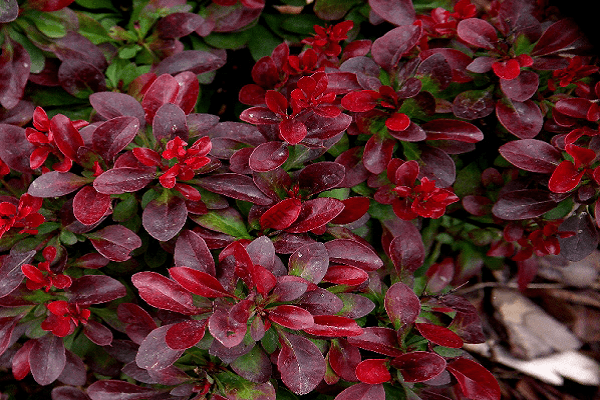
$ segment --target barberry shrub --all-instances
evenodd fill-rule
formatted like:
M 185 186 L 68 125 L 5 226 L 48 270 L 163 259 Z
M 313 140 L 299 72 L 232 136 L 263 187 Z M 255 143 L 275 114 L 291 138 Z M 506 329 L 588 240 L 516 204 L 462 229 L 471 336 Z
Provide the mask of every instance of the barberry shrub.
M 573 21 L 549 12 L 544 1 L 494 0 L 483 10 L 466 0 L 441 2 L 371 0 L 367 3 L 317 0 L 301 14 L 283 14 L 299 5 L 271 9 L 261 0 L 214 0 L 209 5 L 182 1 L 134 1 L 131 10 L 114 8 L 112 2 L 13 0 L 0 7 L 0 29 L 4 32 L 0 66 L 0 368 L 57 400 L 156 399 L 264 400 L 314 398 L 339 400 L 450 399 L 499 400 L 502 388 L 484 364 L 461 347 L 486 341 L 477 308 L 454 289 L 480 277 L 483 268 L 512 267 L 522 290 L 535 278 L 539 258 L 552 254 L 579 261 L 597 248 L 600 176 L 598 132 L 600 85 L 591 47 Z M 208 111 L 212 85 L 232 50 L 247 45 L 256 60 L 249 74 L 252 81 L 239 84 L 239 119 L 226 121 Z M 0 398 L 19 396 L 15 383 Z

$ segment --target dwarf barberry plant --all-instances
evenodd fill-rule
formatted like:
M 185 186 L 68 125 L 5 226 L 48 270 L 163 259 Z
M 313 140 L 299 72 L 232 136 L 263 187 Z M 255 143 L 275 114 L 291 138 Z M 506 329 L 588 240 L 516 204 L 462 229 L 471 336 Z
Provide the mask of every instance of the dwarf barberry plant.
M 0 279 L 0 367 L 16 379 L 47 387 L 53 400 L 158 399 L 262 400 L 316 398 L 340 400 L 417 398 L 499 400 L 502 389 L 490 371 L 461 347 L 486 340 L 476 307 L 452 289 L 480 276 L 484 265 L 498 268 L 498 259 L 516 268 L 521 289 L 535 278 L 539 257 L 558 255 L 580 261 L 598 246 L 600 169 L 598 133 L 600 85 L 590 45 L 572 21 L 544 11 L 544 1 L 498 0 L 481 10 L 467 0 L 442 2 L 448 9 L 408 0 L 356 2 L 314 1 L 313 14 L 281 14 L 259 0 L 203 2 L 136 0 L 130 10 L 102 1 L 103 14 L 94 19 L 92 1 L 9 1 L 0 7 L 2 54 L 0 61 Z M 226 64 L 227 51 L 247 45 L 254 56 L 248 82 L 238 82 L 239 120 L 224 121 L 209 112 L 211 85 Z M 297 10 L 295 1 L 277 10 Z M 16 395 L 16 385 L 0 397 Z

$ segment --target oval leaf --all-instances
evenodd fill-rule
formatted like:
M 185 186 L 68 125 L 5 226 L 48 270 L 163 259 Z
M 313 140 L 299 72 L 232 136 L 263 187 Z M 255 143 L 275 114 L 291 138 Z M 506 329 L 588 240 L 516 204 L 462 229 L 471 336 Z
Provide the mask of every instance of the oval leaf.
M 562 161 L 562 155 L 560 151 L 549 143 L 540 140 L 532 139 L 525 139 L 508 142 L 498 148 L 500 153 L 507 161 L 519 168 L 527 171 L 540 173 L 551 174 Z
M 121 225 L 112 225 L 106 227 L 101 230 L 89 235 L 90 242 L 99 253 L 111 261 L 123 262 L 130 258 L 130 252 L 142 246 L 142 240 L 132 231 Z
M 155 199 L 149 202 L 142 213 L 142 224 L 148 233 L 154 238 L 160 241 L 168 241 L 177 235 L 181 230 L 187 221 L 188 211 L 184 199 L 172 195 L 166 202 Z
M 501 397 L 501 390 L 497 381 L 489 371 L 479 364 L 466 358 L 459 357 L 447 364 L 447 369 L 457 380 L 462 392 L 467 398 L 475 400 L 499 400 Z
M 421 304 L 419 298 L 409 286 L 401 282 L 397 282 L 390 287 L 386 293 L 384 301 L 384 305 L 387 313 L 395 328 L 398 330 L 404 331 L 416 321 L 421 309 Z
M 121 116 L 110 119 L 98 126 L 94 131 L 92 137 L 92 141 L 93 149 L 102 157 L 107 161 L 113 161 L 117 154 L 127 146 L 135 137 L 140 127 L 140 122 L 136 117 L 128 116 Z
M 405 382 L 422 382 L 436 377 L 446 369 L 446 363 L 445 359 L 435 353 L 423 351 L 414 351 L 416 352 L 407 353 L 395 358 L 391 362 L 391 366 L 399 370 Z
M 281 332 L 279 340 L 281 347 L 277 360 L 277 364 L 283 383 L 293 392 L 300 395 L 307 394 L 314 390 L 324 377 L 326 370 L 326 363 L 320 351 L 314 343 L 303 337 L 292 334 L 288 334 Z
M 140 297 L 149 304 L 154 307 L 188 315 L 192 315 L 196 314 L 197 310 L 193 303 L 192 295 L 179 284 L 157 273 L 149 271 L 143 271 L 133 275 L 131 279 L 134 286 L 138 289 Z
M 28 193 L 33 196 L 42 198 L 55 197 L 59 197 L 68 194 L 89 183 L 88 179 L 69 172 L 50 171 L 37 177 L 31 184 L 28 189 Z

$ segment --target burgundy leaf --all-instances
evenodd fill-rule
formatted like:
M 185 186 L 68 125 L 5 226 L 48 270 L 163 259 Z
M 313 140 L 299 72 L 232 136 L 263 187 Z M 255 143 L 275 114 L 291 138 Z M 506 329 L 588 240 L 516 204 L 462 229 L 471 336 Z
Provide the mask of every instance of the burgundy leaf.
M 199 270 L 213 276 L 216 274 L 214 259 L 205 241 L 200 235 L 193 231 L 189 230 L 183 230 L 177 239 L 174 252 L 174 262 L 176 267 L 186 267 Z
M 151 305 L 155 307 L 188 315 L 193 315 L 197 313 L 197 309 L 194 305 L 192 295 L 179 284 L 157 273 L 148 271 L 143 271 L 133 275 L 131 279 L 133 284 L 138 290 L 141 298 Z
M 385 294 L 384 303 L 385 309 L 391 321 L 396 329 L 403 332 L 416 321 L 421 309 L 421 304 L 419 298 L 409 286 L 401 282 L 397 282 L 391 286 Z
M 350 111 L 355 112 L 364 112 L 372 110 L 377 106 L 379 97 L 380 97 L 379 93 L 373 90 L 364 90 L 358 91 L 351 92 L 347 94 L 342 98 L 341 103 L 343 107 Z
M 2 46 L 2 54 L 0 58 L 0 104 L 7 109 L 12 109 L 18 104 L 23 96 L 26 84 L 29 77 L 31 60 L 29 54 L 21 44 L 7 37 Z M 0 20 L 8 19 L 12 18 L 15 10 L 18 14 L 18 6 L 14 7 L 9 3 L 7 9 L 5 4 L 0 11 Z
M 40 385 L 48 385 L 56 380 L 62 372 L 66 364 L 66 358 L 65 349 L 62 338 L 52 334 L 48 334 L 38 339 L 36 338 L 29 354 L 29 363 L 34 380 Z
M 546 29 L 540 38 L 536 43 L 530 54 L 532 56 L 542 56 L 556 53 L 564 49 L 581 37 L 581 33 L 574 21 L 569 19 L 561 19 Z
M 101 124 L 94 130 L 92 138 L 93 149 L 108 162 L 114 160 L 118 153 L 126 147 L 135 137 L 140 127 L 140 122 L 136 117 L 130 116 L 115 117 Z
M 531 139 L 537 135 L 541 130 L 543 126 L 543 116 L 539 107 L 531 100 L 527 100 L 523 102 L 513 101 L 509 104 L 499 100 L 496 106 L 496 114 L 500 123 L 511 133 L 522 139 Z
M 71 286 L 67 290 L 71 295 L 70 302 L 83 306 L 87 306 L 93 304 L 104 303 L 126 296 L 127 292 L 125 286 L 117 280 L 111 277 L 104 275 L 85 275 L 73 281 Z
M 237 321 L 234 319 L 230 318 L 229 312 L 222 310 L 217 310 L 209 317 L 208 324 L 209 331 L 214 338 L 227 348 L 232 348 L 240 344 L 243 340 L 247 332 L 247 321 Z
M 345 174 L 345 170 L 344 166 L 335 162 L 317 162 L 304 167 L 300 172 L 298 176 L 298 182 L 301 191 L 307 191 L 311 195 L 337 187 L 337 185 L 343 181 Z
M 155 168 L 121 167 L 111 169 L 103 173 L 96 178 L 93 183 L 94 188 L 100 193 L 107 194 L 121 194 L 129 192 L 135 192 L 147 186 L 155 177 Z
M 79 98 L 87 98 L 91 93 L 106 91 L 106 83 L 104 74 L 99 68 L 92 63 L 79 59 L 66 59 L 61 64 L 58 71 L 58 79 L 62 87 L 70 94 Z
M 462 347 L 463 343 L 462 339 L 455 333 L 449 329 L 445 327 L 433 324 L 427 323 L 417 323 L 416 326 L 417 329 L 422 336 L 433 343 L 443 346 L 453 348 L 458 348 Z
M 87 389 L 87 393 L 92 400 L 113 400 L 117 399 L 122 400 L 140 400 L 149 398 L 159 393 L 156 389 L 138 386 L 128 382 L 116 380 L 100 380 L 91 384 Z
M 214 298 L 227 296 L 227 298 L 231 296 L 223 287 L 219 281 L 214 277 L 204 272 L 194 269 L 186 267 L 171 267 L 169 272 L 175 281 L 176 281 L 187 290 L 197 295 L 205 297 Z
M 277 277 L 277 282 L 273 290 L 274 301 L 281 302 L 296 300 L 306 292 L 310 283 L 303 278 L 291 275 L 285 275 Z
M 230 365 L 233 371 L 242 377 L 256 383 L 263 383 L 268 382 L 272 374 L 272 364 L 268 354 L 259 346 L 254 346 L 250 352 L 237 358 Z
M 13 21 L 18 17 L 19 13 L 19 6 L 16 0 L 8 0 L 0 9 L 0 23 L 5 23 Z
M 258 189 L 251 178 L 245 175 L 230 173 L 223 173 L 197 179 L 200 186 L 210 191 L 232 198 L 250 202 L 259 205 L 268 205 L 272 204 L 273 200 Z
M 111 195 L 99 193 L 91 186 L 84 186 L 75 196 L 73 199 L 73 214 L 78 221 L 85 225 L 93 225 L 100 221 L 105 216 L 111 205 Z
M 363 330 L 353 319 L 345 317 L 332 315 L 313 315 L 314 325 L 311 327 L 302 329 L 307 333 L 318 336 L 333 337 L 342 337 L 357 336 L 363 334 Z
M 291 275 L 295 275 L 303 278 L 313 283 L 318 284 L 327 272 L 329 261 L 329 256 L 326 248 L 323 243 L 317 242 L 318 243 L 304 245 L 294 252 L 290 257 L 288 263 L 288 273 Z
M 532 71 L 526 71 L 528 70 L 520 72 L 519 76 L 511 80 L 500 79 L 500 87 L 502 91 L 509 99 L 522 102 L 531 98 L 537 91 L 539 84 L 539 78 L 538 74 Z
M 376 384 L 376 385 L 364 383 L 359 383 L 351 386 L 345 389 L 336 396 L 334 400 L 385 400 L 386 398 L 384 387 L 382 384 Z
M 111 119 L 124 116 L 136 117 L 138 120 L 141 127 L 145 124 L 145 115 L 144 110 L 139 102 L 133 97 L 127 94 L 115 92 L 98 92 L 90 95 L 89 98 L 90 103 L 95 110 L 103 117 L 110 120 Z
M 479 90 L 469 90 L 461 93 L 454 98 L 452 105 L 452 110 L 455 116 L 465 119 L 472 120 L 486 117 L 494 112 L 495 106 L 495 102 L 492 96 L 492 90 L 491 89 Z
M 471 360 L 460 357 L 448 363 L 447 369 L 457 380 L 462 393 L 468 398 L 475 400 L 499 400 L 501 397 L 501 390 L 496 380 L 489 371 L 479 364 Z
M 363 157 L 363 165 L 368 171 L 374 174 L 379 174 L 384 171 L 392 157 L 393 149 L 396 142 L 394 139 L 387 137 L 381 137 L 377 135 L 374 135 L 369 138 L 364 148 Z
M 200 74 L 215 70 L 225 65 L 226 61 L 225 52 L 216 54 L 212 52 L 197 50 L 185 50 L 181 52 L 170 56 L 162 60 L 156 67 L 155 73 L 158 75 L 163 74 L 169 74 L 174 75 L 184 71 L 189 71 L 195 74 Z
M 52 400 L 90 400 L 90 398 L 83 390 L 76 387 L 70 386 L 59 386 L 52 389 L 51 396 Z
M 282 165 L 288 159 L 289 152 L 285 143 L 277 141 L 273 141 L 264 143 L 255 148 L 252 152 L 249 159 L 249 165 L 252 170 L 258 172 L 264 172 L 272 170 Z
M 19 321 L 20 318 L 6 317 L 2 317 L 0 320 L 0 355 L 2 355 L 6 350 L 11 343 L 11 336 L 14 329 Z
M 562 160 L 562 155 L 560 151 L 549 143 L 540 140 L 532 139 L 523 139 L 506 143 L 499 148 L 499 152 L 507 161 L 521 169 L 532 172 L 549 174 L 553 173 Z
M 578 118 L 587 119 L 588 112 L 592 103 L 588 99 L 578 98 L 568 98 L 559 100 L 555 105 L 554 111 L 557 111 L 561 114 L 563 114 L 573 118 Z
M 94 343 L 100 346 L 106 346 L 110 345 L 113 339 L 113 335 L 111 330 L 103 325 L 93 320 L 88 322 L 84 327 L 84 333 L 87 338 Z
M 359 285 L 368 280 L 369 277 L 367 272 L 363 269 L 356 267 L 344 265 L 334 265 L 329 266 L 327 272 L 323 278 L 323 282 L 324 281 L 340 285 L 347 285 L 354 286 Z
M 53 197 L 59 197 L 72 192 L 84 185 L 90 182 L 90 180 L 72 173 L 68 172 L 51 171 L 37 177 L 31 184 L 29 187 L 28 192 L 31 196 L 44 198 Z
M 344 208 L 342 212 L 335 218 L 331 222 L 335 224 L 347 224 L 355 221 L 361 218 L 368 211 L 370 204 L 369 198 L 365 197 L 354 196 L 349 198 L 341 201 L 344 203 Z
M 157 327 L 156 323 L 148 313 L 138 305 L 131 303 L 120 303 L 117 308 L 117 315 L 119 320 L 127 324 L 125 331 L 134 343 L 139 345 L 148 334 Z
M 327 314 L 335 314 L 341 311 L 344 305 L 344 304 L 337 295 L 319 287 L 316 287 L 311 290 L 309 290 L 302 294 L 295 302 L 295 304 L 305 309 L 314 315 Z
M 414 22 L 416 14 L 412 1 L 408 0 L 392 1 L 394 0 L 369 0 L 369 4 L 371 8 L 375 13 L 386 21 L 396 25 L 410 25 Z
M 494 216 L 506 220 L 518 220 L 538 217 L 555 208 L 559 204 L 555 201 L 550 192 L 536 189 L 523 189 L 502 194 L 498 200 L 494 205 L 492 209 Z
M 173 39 L 183 37 L 188 35 L 195 31 L 204 21 L 203 17 L 197 14 L 188 12 L 175 12 L 160 19 L 156 25 L 156 30 L 162 38 L 169 39 Z
M 35 250 L 24 253 L 12 252 L 5 257 L 0 264 L 0 298 L 1 298 L 9 294 L 15 289 L 16 289 L 23 280 L 24 276 L 21 268 L 23 264 L 28 264 L 35 254 Z
M 268 317 L 271 321 L 290 329 L 299 330 L 313 327 L 314 321 L 312 314 L 300 307 L 291 305 L 279 305 L 266 310 L 268 313 Z
M 452 157 L 445 151 L 441 149 L 425 145 L 420 145 L 419 150 L 421 151 L 420 160 L 421 165 L 420 166 L 419 178 L 426 177 L 432 180 L 434 180 L 437 187 L 448 188 L 452 186 L 456 179 L 456 166 Z M 465 143 L 463 142 L 453 142 L 456 143 Z
M 155 199 L 149 202 L 142 213 L 142 224 L 148 233 L 154 238 L 160 241 L 168 241 L 177 235 L 181 230 L 187 220 L 188 212 L 184 199 L 176 196 L 171 196 L 166 202 L 159 199 Z
M 414 225 L 408 221 L 403 221 L 402 226 L 406 229 L 405 234 L 396 237 L 390 242 L 389 249 L 389 254 L 398 274 L 411 273 L 417 269 L 423 264 L 425 257 L 425 250 L 422 238 L 420 233 Z
M 483 140 L 484 136 L 481 130 L 473 124 L 463 121 L 447 119 L 437 119 L 426 123 L 421 126 L 427 134 L 427 140 L 455 140 L 468 143 L 475 143 Z
M 487 21 L 477 18 L 469 18 L 459 22 L 457 26 L 457 33 L 460 39 L 476 47 L 480 47 L 489 50 L 495 49 L 498 38 L 495 28 Z
M 314 343 L 307 339 L 297 335 L 280 332 L 279 340 L 281 347 L 277 360 L 277 365 L 283 382 L 290 390 L 296 394 L 303 395 L 312 392 L 322 380 L 326 371 L 326 364 L 322 354 Z
M 566 232 L 572 232 L 576 235 L 564 238 L 559 238 L 559 241 L 561 250 L 560 254 L 569 260 L 574 262 L 582 260 L 590 254 L 596 249 L 599 242 L 599 234 L 590 214 L 584 211 L 570 217 L 565 220 L 559 227 L 559 231 Z
M 361 382 L 374 385 L 383 383 L 391 380 L 391 375 L 386 366 L 386 359 L 368 359 L 362 361 L 357 365 L 356 369 L 356 373 L 357 377 Z
M 167 103 L 173 103 L 176 101 L 179 89 L 179 84 L 175 78 L 167 73 L 161 73 L 147 90 L 144 95 L 142 102 L 142 106 L 145 112 L 145 118 L 148 123 L 152 123 L 153 120 L 156 113 L 160 108 L 162 106 Z
M 355 371 L 356 367 L 361 360 L 361 355 L 358 348 L 350 344 L 344 339 L 339 339 L 337 340 L 332 340 L 327 357 L 329 364 L 336 374 L 346 381 L 354 382 L 358 381 Z
M 404 353 L 399 346 L 396 331 L 390 328 L 378 327 L 365 327 L 361 335 L 349 337 L 347 339 L 349 343 L 360 348 L 393 357 L 396 357 Z
M 111 261 L 123 262 L 130 258 L 130 252 L 142 246 L 142 240 L 132 231 L 121 225 L 112 225 L 104 228 L 89 235 L 90 242 L 99 253 Z
M 362 244 L 353 240 L 347 239 L 335 239 L 325 243 L 330 258 L 330 262 L 336 262 L 360 268 L 366 271 L 373 271 L 383 266 L 383 262 L 373 250 Z
M 170 324 L 168 325 L 164 325 L 150 332 L 141 344 L 135 358 L 136 364 L 141 368 L 149 370 L 160 370 L 171 366 L 183 354 L 184 350 L 174 350 L 167 345 L 165 338 L 168 331 L 174 324 Z
M 184 350 L 195 345 L 204 337 L 205 331 L 208 322 L 207 318 L 202 320 L 186 320 L 172 325 L 168 330 L 165 336 L 165 341 L 170 348 L 176 350 Z
M 302 208 L 302 204 L 300 200 L 296 198 L 289 198 L 283 200 L 271 207 L 261 216 L 260 221 L 261 226 L 265 229 L 271 228 L 274 229 L 283 229 L 287 228 L 298 219 Z
M 371 53 L 375 61 L 386 70 L 390 70 L 396 66 L 402 56 L 410 51 L 417 44 L 422 32 L 422 27 L 415 25 L 403 25 L 389 31 L 383 36 L 374 41 L 371 48 Z
M 303 233 L 327 224 L 329 222 L 342 212 L 344 205 L 341 201 L 333 198 L 325 197 L 308 200 L 302 203 L 299 215 L 296 221 L 286 229 L 287 232 L 294 233 Z
M 20 172 L 31 173 L 33 172 L 30 166 L 30 155 L 34 150 L 34 146 L 27 139 L 24 129 L 18 126 L 11 125 L 4 123 L 0 123 L 0 141 L 3 145 L 0 148 L 0 160 L 1 160 L 12 169 Z
M 444 371 L 446 367 L 446 363 L 445 359 L 433 352 L 419 351 L 415 351 L 398 356 L 391 361 L 391 366 L 399 370 L 405 382 L 422 382 L 434 378 Z
M 152 128 L 154 136 L 158 142 L 162 139 L 170 140 L 175 137 L 179 137 L 186 141 L 189 135 L 185 113 L 179 106 L 171 103 L 165 103 L 157 110 L 152 123 Z

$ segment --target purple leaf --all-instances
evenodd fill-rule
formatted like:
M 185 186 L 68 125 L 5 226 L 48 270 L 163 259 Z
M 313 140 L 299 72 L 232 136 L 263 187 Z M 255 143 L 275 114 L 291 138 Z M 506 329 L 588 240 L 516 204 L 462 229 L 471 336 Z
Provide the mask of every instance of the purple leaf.
M 78 59 L 67 59 L 62 62 L 58 71 L 58 79 L 62 87 L 70 94 L 79 98 L 87 98 L 91 93 L 106 91 L 106 84 L 103 72 L 94 65 L 92 63 Z
M 374 60 L 383 68 L 389 71 L 397 65 L 401 57 L 412 49 L 418 42 L 422 33 L 422 27 L 410 24 L 406 24 L 391 30 L 381 37 L 375 40 L 372 45 L 371 52 Z M 392 2 L 387 1 L 391 4 Z
M 260 191 L 251 178 L 245 175 L 230 173 L 222 173 L 200 178 L 198 180 L 198 185 L 210 191 L 229 197 L 236 199 L 250 202 L 259 205 L 269 205 L 273 203 L 273 200 Z
M 309 196 L 315 194 L 337 187 L 343 180 L 345 175 L 345 169 L 343 165 L 335 162 L 317 162 L 304 167 L 300 172 L 298 176 L 298 183 L 300 187 L 300 190 L 308 191 Z
M 76 387 L 70 386 L 60 386 L 54 388 L 51 393 L 51 400 L 90 400 L 90 398 L 85 392 L 80 389 Z
M 329 265 L 329 256 L 326 248 L 323 243 L 318 242 L 313 244 L 309 244 L 301 247 L 290 256 L 288 263 L 288 268 L 289 274 L 301 277 L 313 283 L 318 284 L 323 278 L 327 272 Z
M 554 23 L 544 31 L 542 35 L 535 45 L 530 55 L 533 56 L 542 56 L 556 53 L 566 48 L 581 37 L 581 32 L 573 20 L 564 18 Z
M 206 326 L 208 322 L 208 318 L 203 320 L 186 320 L 175 324 L 168 329 L 165 337 L 165 341 L 170 348 L 176 350 L 184 350 L 197 344 L 204 336 Z
M 120 151 L 124 149 L 135 137 L 140 127 L 140 122 L 136 117 L 128 116 L 122 116 L 120 117 L 115 117 L 101 124 L 94 130 L 92 138 L 93 148 L 105 161 L 112 162 Z
M 155 168 L 118 167 L 120 168 L 114 168 L 104 172 L 95 179 L 93 183 L 94 188 L 100 193 L 107 194 L 121 194 L 129 192 L 135 192 L 143 188 L 151 182 L 155 177 Z
M 419 178 L 426 177 L 432 180 L 434 180 L 437 187 L 447 188 L 453 185 L 456 179 L 456 166 L 451 156 L 443 150 L 425 145 L 423 145 L 418 147 L 421 152 L 420 159 L 421 166 L 420 164 Z M 457 142 L 461 144 L 465 142 Z
M 187 208 L 184 199 L 172 195 L 166 202 L 156 198 L 148 203 L 142 214 L 142 224 L 148 233 L 154 238 L 160 241 L 168 241 L 177 235 L 181 230 L 185 224 L 188 214 Z
M 115 279 L 105 275 L 86 275 L 75 280 L 68 290 L 71 295 L 70 302 L 84 306 L 88 306 L 92 304 L 105 303 L 123 297 L 127 294 L 125 287 L 122 283 Z
M 29 354 L 29 363 L 34 380 L 41 385 L 48 385 L 56 380 L 62 372 L 66 364 L 66 357 L 65 350 L 62 338 L 49 333 L 44 336 L 35 340 L 33 345 Z
M 35 250 L 32 250 L 26 253 L 22 253 L 12 252 L 3 259 L 0 265 L 0 298 L 1 298 L 9 294 L 15 289 L 16 289 L 23 280 L 24 276 L 21 267 L 24 264 L 29 263 L 35 254 Z
M 171 366 L 183 354 L 184 350 L 175 350 L 170 348 L 164 340 L 168 330 L 175 324 L 169 324 L 158 328 L 149 333 L 140 346 L 135 360 L 137 365 L 141 368 L 149 370 L 160 370 Z
M 374 174 L 379 174 L 384 171 L 392 157 L 393 150 L 396 143 L 394 139 L 387 137 L 381 137 L 377 135 L 374 135 L 369 138 L 364 148 L 363 157 L 363 165 L 368 171 Z
M 322 380 L 326 371 L 326 363 L 321 353 L 315 344 L 306 338 L 297 335 L 280 332 L 279 340 L 281 347 L 277 360 L 277 365 L 283 382 L 290 390 L 296 394 L 303 395 L 312 392 Z
M 188 35 L 195 31 L 204 21 L 203 17 L 197 14 L 189 12 L 176 12 L 159 19 L 156 25 L 156 30 L 159 34 L 159 36 L 165 39 L 173 39 L 183 37 Z
M 512 164 L 521 169 L 532 172 L 548 174 L 552 174 L 563 159 L 561 152 L 549 143 L 540 140 L 532 139 L 523 139 L 506 143 L 499 148 L 500 154 L 508 161 Z
M 157 111 L 152 122 L 153 133 L 157 141 L 164 139 L 169 140 L 177 136 L 187 141 L 189 135 L 188 130 L 186 116 L 183 110 L 178 105 L 170 103 L 165 103 Z
M 29 77 L 31 60 L 29 54 L 20 43 L 14 41 L 7 37 L 2 46 L 2 53 L 0 57 L 0 104 L 7 109 L 12 109 L 18 104 L 23 96 L 26 84 Z M 14 9 L 10 9 L 10 3 L 8 10 L 2 6 L 3 10 L 0 10 L 0 20 L 11 16 Z M 18 5 L 16 10 L 18 14 Z
M 483 49 L 491 50 L 495 49 L 498 38 L 496 30 L 489 22 L 478 18 L 469 18 L 459 22 L 457 26 L 457 33 L 460 39 L 476 47 L 485 48 Z
M 574 262 L 582 260 L 594 251 L 597 247 L 600 239 L 597 228 L 589 214 L 584 211 L 570 217 L 565 220 L 559 227 L 559 231 L 576 233 L 569 237 L 559 239 L 561 249 L 560 254 L 569 260 Z
M 44 198 L 53 197 L 59 197 L 72 192 L 91 181 L 88 179 L 69 172 L 50 171 L 37 177 L 31 184 L 29 187 L 28 192 L 31 196 Z
M 333 198 L 325 197 L 308 200 L 303 202 L 297 220 L 285 230 L 291 233 L 303 233 L 324 225 L 329 222 L 342 212 L 344 205 L 341 201 Z
M 272 364 L 268 355 L 260 346 L 254 346 L 250 352 L 235 359 L 230 365 L 234 372 L 246 379 L 256 383 L 263 383 L 268 382 L 272 374 Z
M 473 124 L 463 121 L 447 119 L 437 119 L 426 123 L 421 126 L 427 134 L 427 140 L 454 140 L 469 143 L 475 143 L 483 140 L 484 136 L 482 131 Z
M 369 0 L 369 4 L 372 10 L 379 16 L 386 21 L 398 26 L 403 25 L 411 25 L 415 20 L 416 13 L 411 0 Z
M 553 197 L 553 194 L 547 191 L 532 189 L 524 189 L 503 193 L 493 207 L 492 210 L 493 215 L 504 220 L 518 220 L 538 217 L 555 208 L 558 204 Z
M 0 159 L 11 168 L 19 172 L 29 173 L 33 172 L 30 166 L 30 156 L 34 149 L 34 147 L 27 139 L 24 129 L 18 126 L 10 125 L 3 123 L 0 126 L 0 141 L 3 145 L 0 148 Z
M 289 153 L 287 146 L 284 142 L 274 141 L 267 142 L 260 145 L 253 150 L 249 158 L 249 165 L 252 170 L 258 172 L 263 172 L 270 171 L 282 165 L 287 160 Z
M 347 339 L 349 343 L 360 348 L 393 357 L 399 356 L 404 353 L 399 347 L 397 335 L 395 330 L 389 328 L 379 327 L 367 327 L 363 329 L 363 335 L 348 337 Z
M 87 393 L 92 400 L 141 400 L 150 398 L 159 393 L 158 390 L 146 387 L 138 386 L 127 382 L 115 380 L 100 380 L 91 384 L 87 389 Z
M 227 348 L 232 348 L 242 343 L 243 339 L 247 332 L 247 321 L 237 321 L 230 317 L 230 313 L 226 310 L 221 309 L 214 312 L 209 318 L 208 325 L 209 331 L 214 338 L 224 346 Z
M 391 366 L 392 366 L 400 371 L 405 382 L 422 382 L 434 378 L 444 371 L 446 367 L 446 362 L 444 358 L 432 352 L 420 351 L 415 351 L 398 356 L 391 361 Z
M 386 293 L 384 301 L 385 308 L 388 315 L 395 328 L 401 332 L 405 332 L 409 326 L 415 322 L 421 310 L 421 304 L 419 299 L 412 289 L 407 285 L 401 282 L 397 282 L 390 287 Z
M 500 79 L 500 87 L 503 93 L 510 99 L 516 101 L 523 102 L 531 98 L 537 91 L 539 84 L 539 77 L 537 73 L 525 70 L 520 72 L 519 76 L 511 80 Z
M 176 267 L 186 267 L 199 270 L 213 276 L 216 276 L 215 261 L 206 243 L 202 237 L 195 232 L 190 230 L 183 230 L 177 239 L 174 251 L 174 262 Z
M 99 253 L 111 261 L 123 262 L 130 258 L 130 252 L 136 249 L 142 245 L 141 239 L 132 231 L 121 225 L 112 225 L 104 228 L 89 235 L 90 242 Z
M 112 119 L 117 117 L 126 116 L 136 117 L 142 127 L 145 123 L 145 115 L 144 110 L 139 102 L 133 97 L 127 94 L 115 92 L 98 92 L 90 95 L 89 98 L 90 103 L 95 110 L 103 117 L 107 119 Z
M 405 234 L 396 237 L 389 243 L 389 254 L 391 259 L 398 274 L 402 275 L 406 273 L 412 273 L 423 265 L 425 257 L 425 248 L 419 230 L 413 224 L 408 221 L 402 221 L 402 225 L 406 229 Z
M 7 0 L 0 8 L 0 23 L 7 23 L 13 21 L 18 17 L 19 13 L 19 8 L 17 0 Z
M 113 335 L 111 330 L 103 325 L 95 321 L 91 320 L 84 326 L 84 333 L 87 338 L 94 343 L 100 346 L 107 346 L 111 344 L 113 339 Z
M 213 54 L 215 53 L 199 50 L 185 50 L 181 52 L 170 56 L 164 59 L 156 66 L 156 70 L 154 71 L 157 75 L 166 74 L 174 75 L 184 71 L 189 71 L 195 74 L 200 74 L 215 70 L 225 65 L 226 61 L 225 53 Z
M 0 355 L 2 355 L 6 350 L 11 343 L 11 336 L 20 318 L 14 317 L 2 317 L 0 320 Z
M 489 115 L 494 112 L 495 106 L 495 102 L 492 96 L 492 88 L 488 89 L 480 90 L 469 90 L 461 93 L 454 98 L 452 106 L 452 111 L 456 117 L 471 120 L 487 117 Z
M 382 384 L 377 384 L 357 383 L 345 389 L 336 396 L 334 400 L 385 400 L 386 398 L 385 392 L 384 388 Z
M 383 262 L 373 250 L 362 244 L 356 241 L 348 239 L 335 239 L 325 243 L 330 258 L 330 262 L 336 262 L 360 268 L 366 271 L 373 271 L 383 266 Z

